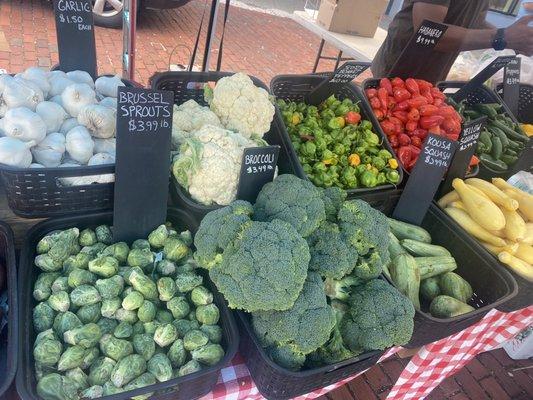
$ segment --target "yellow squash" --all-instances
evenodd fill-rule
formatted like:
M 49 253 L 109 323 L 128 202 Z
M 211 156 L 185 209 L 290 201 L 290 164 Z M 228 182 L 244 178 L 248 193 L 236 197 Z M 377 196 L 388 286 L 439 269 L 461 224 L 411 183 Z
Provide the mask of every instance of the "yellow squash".
M 439 207 L 443 208 L 443 209 L 447 207 L 451 202 L 460 200 L 458 193 L 454 190 L 441 197 L 441 198 L 438 202 Z
M 510 254 L 506 252 L 503 252 L 498 255 L 499 261 L 509 266 L 514 272 L 530 282 L 533 282 L 533 266 Z
M 449 207 L 444 210 L 453 219 L 464 229 L 471 235 L 483 242 L 491 244 L 495 246 L 502 247 L 506 246 L 507 244 L 505 240 L 496 236 L 495 236 L 482 227 L 477 223 L 463 210 L 457 208 Z
M 497 257 L 500 253 L 504 252 L 508 252 L 509 254 L 513 255 L 517 252 L 518 248 L 518 243 L 516 243 L 502 247 L 495 246 L 491 244 L 487 243 L 481 242 L 481 245 L 485 247 L 490 253 Z
M 516 252 L 514 256 L 529 264 L 533 264 L 533 248 L 532 246 L 520 243 Z
M 526 224 L 526 233 L 525 237 L 522 241 L 521 243 L 531 245 L 533 245 L 533 222 L 529 222 L 527 223 Z
M 533 196 L 530 195 L 517 189 L 513 190 L 506 189 L 504 192 L 511 197 L 518 201 L 519 205 L 518 209 L 528 220 L 533 222 Z
M 518 213 L 517 211 L 510 211 L 506 209 L 502 208 L 501 210 L 504 215 L 506 220 L 506 224 L 503 230 L 507 239 L 516 242 L 523 240 L 525 237 L 527 232 L 526 223 Z
M 489 182 L 481 179 L 475 178 L 465 179 L 466 184 L 477 188 L 481 191 L 490 199 L 496 204 L 503 207 L 508 210 L 513 211 L 518 209 L 519 203 L 514 199 L 505 194 L 504 192 Z

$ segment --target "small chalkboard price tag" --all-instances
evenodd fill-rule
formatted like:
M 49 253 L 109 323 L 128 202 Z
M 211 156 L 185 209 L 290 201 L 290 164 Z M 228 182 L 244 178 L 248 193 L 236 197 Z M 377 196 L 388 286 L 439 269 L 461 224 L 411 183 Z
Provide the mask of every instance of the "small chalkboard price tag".
M 366 62 L 350 62 L 345 63 L 332 73 L 330 77 L 321 83 L 309 93 L 307 95 L 305 100 L 307 104 L 318 105 L 328 98 L 333 93 L 337 92 L 339 88 L 352 81 L 369 68 L 371 64 Z
M 497 72 L 508 65 L 512 60 L 516 58 L 515 56 L 501 56 L 496 58 L 486 67 L 475 76 L 459 90 L 452 95 L 453 99 L 457 102 L 464 100 L 468 95 L 472 91 L 476 89 L 481 86 Z
M 166 218 L 170 164 L 170 154 L 173 101 L 174 97 L 172 91 L 158 91 L 138 88 L 120 87 L 118 92 L 117 107 L 117 130 L 114 208 L 114 240 L 128 242 L 145 237 L 156 227 L 165 222 Z
M 506 104 L 514 115 L 517 115 L 519 102 L 520 88 L 521 60 L 520 58 L 516 57 L 506 65 L 504 71 L 503 90 L 503 94 L 504 100 Z
M 435 195 L 444 175 L 450 166 L 456 149 L 457 143 L 445 137 L 430 134 L 426 139 L 418 159 L 402 194 L 392 216 L 396 219 L 416 225 L 420 225 Z
M 96 53 L 92 5 L 92 0 L 54 0 L 54 7 L 59 58 L 60 69 L 65 72 L 76 70 L 82 70 L 88 72 L 95 79 L 97 75 Z
M 273 180 L 276 168 L 280 146 L 266 146 L 264 147 L 253 147 L 244 149 L 239 182 L 237 193 L 237 198 L 241 200 L 246 200 L 253 203 L 256 199 L 259 192 L 265 184 Z
M 411 77 L 417 77 L 416 71 L 423 65 L 424 55 L 433 50 L 448 29 L 447 25 L 427 20 L 424 20 L 418 29 L 413 35 L 387 76 L 398 77 L 405 79 Z

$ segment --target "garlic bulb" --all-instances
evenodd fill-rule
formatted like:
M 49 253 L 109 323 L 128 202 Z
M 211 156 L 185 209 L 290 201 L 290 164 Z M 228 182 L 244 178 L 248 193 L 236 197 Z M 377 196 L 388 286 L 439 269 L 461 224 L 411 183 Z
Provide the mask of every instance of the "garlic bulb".
M 37 104 L 45 100 L 42 90 L 33 83 L 22 78 L 15 78 L 12 80 L 6 80 L 2 96 L 4 101 L 8 108 L 25 107 L 33 111 L 35 111 Z
M 73 176 L 75 177 L 71 177 L 59 178 L 59 183 L 64 186 L 78 186 L 90 184 L 85 176 L 78 176 L 80 177 Z M 72 160 L 67 160 L 62 164 L 58 166 L 61 168 L 69 168 L 78 167 L 81 165 L 76 162 Z
M 49 92 L 51 87 L 47 77 L 48 73 L 43 69 L 36 67 L 31 67 L 26 69 L 23 73 L 20 74 L 21 77 L 34 83 L 41 89 L 45 98 L 46 98 Z
M 64 135 L 58 132 L 53 132 L 46 136 L 41 142 L 31 149 L 35 161 L 36 161 L 46 167 L 55 167 L 59 166 L 65 152 L 65 144 L 66 140 Z
M 116 138 L 102 139 L 97 138 L 93 140 L 95 144 L 94 148 L 94 152 L 97 153 L 107 153 L 113 156 L 114 158 L 116 155 Z
M 85 127 L 81 126 L 77 126 L 69 131 L 66 135 L 66 149 L 70 157 L 74 160 L 82 164 L 86 164 L 89 160 L 93 154 L 94 143 L 89 132 Z
M 48 80 L 50 80 L 58 78 L 65 78 L 67 77 L 66 73 L 60 70 L 55 70 L 47 72 Z
M 32 161 L 32 155 L 29 148 L 36 144 L 34 141 L 24 142 L 15 138 L 9 137 L 2 137 L 0 140 L 0 163 L 15 167 L 25 168 L 29 167 Z
M 121 79 L 118 75 L 116 75 L 111 77 L 103 76 L 96 79 L 95 84 L 96 91 L 103 96 L 108 97 L 117 97 L 118 87 L 125 86 Z
M 94 82 L 90 74 L 85 71 L 77 70 L 73 71 L 71 71 L 66 73 L 67 78 L 75 82 L 76 83 L 84 83 L 88 84 L 91 88 L 94 88 Z
M 3 117 L 9 108 L 5 102 L 4 97 L 3 99 L 3 94 L 6 84 L 10 81 L 14 80 L 14 78 L 8 74 L 1 74 L 0 77 L 0 117 Z
M 76 83 L 66 77 L 66 74 L 61 72 L 63 71 L 52 71 L 55 72 L 60 72 L 64 75 L 54 75 L 49 78 L 50 85 L 51 87 L 49 93 L 48 92 L 49 97 L 53 97 L 57 95 L 61 95 L 66 88 Z
M 96 104 L 92 104 L 81 109 L 77 118 L 79 124 L 85 126 L 90 132 L 93 137 L 104 139 L 110 138 L 114 136 L 116 127 L 116 110 Z
M 59 105 L 63 108 L 63 104 L 61 95 L 57 95 L 50 97 L 49 101 L 55 103 Z
M 48 101 L 43 102 L 38 104 L 36 108 L 36 112 L 44 121 L 47 127 L 47 133 L 58 132 L 60 128 L 63 123 L 68 117 L 68 115 L 62 107 L 56 103 Z
M 77 120 L 76 118 L 69 118 L 64 121 L 59 130 L 59 132 L 64 134 L 66 135 L 69 131 L 75 127 L 80 125 Z
M 88 85 L 84 83 L 79 84 L 73 84 L 69 86 L 65 89 L 61 95 L 63 106 L 66 111 L 73 117 L 78 117 L 79 112 L 86 106 L 97 102 L 96 98 L 96 94 L 94 90 Z
M 33 141 L 37 144 L 44 139 L 46 135 L 46 125 L 44 121 L 40 116 L 29 109 L 24 107 L 19 107 L 8 110 L 3 120 L 5 135 L 10 137 L 19 139 L 23 141 Z
M 87 165 L 96 165 L 115 164 L 115 157 L 107 153 L 98 153 L 93 155 L 89 161 Z M 114 182 L 115 178 L 115 174 L 103 174 L 101 175 L 93 175 L 85 177 L 89 180 L 89 183 L 107 183 Z
M 99 103 L 100 105 L 116 109 L 117 107 L 117 99 L 112 97 L 104 97 Z

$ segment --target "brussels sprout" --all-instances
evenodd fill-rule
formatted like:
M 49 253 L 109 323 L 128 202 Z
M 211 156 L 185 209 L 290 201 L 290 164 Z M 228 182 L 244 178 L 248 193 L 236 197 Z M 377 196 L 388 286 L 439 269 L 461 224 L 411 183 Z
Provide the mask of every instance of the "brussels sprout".
M 62 261 L 58 261 L 53 259 L 52 257 L 47 254 L 42 254 L 37 256 L 36 256 L 34 261 L 35 265 L 43 271 L 48 272 L 60 271 L 62 268 Z
M 142 305 L 139 308 L 137 312 L 138 319 L 142 322 L 149 322 L 155 319 L 156 311 L 157 311 L 156 306 L 152 302 L 148 300 L 144 300 Z
M 70 288 L 75 288 L 82 285 L 88 285 L 86 284 L 93 285 L 96 281 L 96 275 L 89 271 L 84 269 L 77 268 L 73 268 L 71 272 L 68 275 L 67 281 Z
M 143 357 L 147 362 L 155 353 L 156 347 L 155 343 L 151 334 L 143 333 L 145 334 L 138 334 L 134 335 L 132 341 L 135 352 Z
M 102 316 L 108 318 L 114 318 L 116 312 L 121 306 L 122 300 L 118 297 L 114 297 L 116 298 L 108 299 L 104 299 L 101 304 L 101 309 L 100 311 Z
M 88 382 L 92 385 L 102 385 L 110 379 L 113 370 L 116 364 L 116 361 L 108 357 L 98 357 L 90 367 Z
M 40 341 L 45 340 L 58 340 L 57 336 L 52 329 L 48 329 L 39 333 L 38 333 L 34 342 L 34 348 Z
M 80 250 L 78 243 L 79 229 L 77 228 L 70 228 L 59 233 L 56 239 L 52 244 L 47 254 L 50 258 L 62 265 L 65 260 L 71 255 L 78 253 Z
M 58 340 L 52 339 L 43 339 L 36 344 L 33 351 L 35 362 L 43 366 L 47 366 L 51 367 L 55 365 L 60 359 L 63 350 L 62 345 Z
M 133 310 L 126 310 L 123 308 L 119 308 L 115 313 L 114 318 L 120 321 L 129 322 L 127 323 L 133 324 L 137 322 L 138 321 L 137 312 Z
M 205 333 L 208 337 L 209 338 L 209 342 L 216 344 L 220 344 L 220 343 L 222 339 L 222 330 L 220 326 L 216 325 L 202 325 L 200 328 L 201 331 Z
M 121 264 L 126 263 L 128 256 L 130 250 L 126 242 L 118 242 L 106 247 L 101 253 L 102 256 L 110 256 L 114 258 Z
M 129 286 L 125 288 L 123 292 L 122 292 L 120 297 L 123 299 L 132 292 L 136 290 L 133 287 Z
M 51 289 L 52 293 L 56 293 L 62 291 L 69 291 L 70 289 L 68 285 L 68 278 L 63 276 L 56 278 L 52 284 Z
M 184 339 L 183 337 L 184 346 L 186 350 L 191 351 L 196 349 L 207 344 L 209 340 L 208 336 L 200 330 L 191 330 L 185 334 Z
M 102 256 L 90 261 L 88 267 L 89 271 L 94 273 L 105 278 L 108 278 L 118 273 L 119 266 L 118 262 L 115 258 L 108 256 Z
M 168 358 L 170 359 L 171 363 L 174 368 L 178 368 L 185 364 L 187 357 L 187 352 L 184 347 L 182 339 L 176 339 L 170 347 L 167 353 Z
M 54 281 L 61 276 L 60 273 L 54 272 L 47 272 L 39 274 L 39 275 L 35 283 L 33 293 L 33 297 L 38 301 L 42 301 L 47 300 L 51 293 L 51 287 Z
M 158 310 L 156 313 L 156 321 L 162 324 L 172 323 L 174 319 L 173 314 L 172 316 L 171 312 L 164 310 Z
M 109 226 L 105 225 L 101 225 L 97 227 L 96 226 L 95 231 L 96 237 L 98 242 L 100 242 L 106 245 L 109 245 L 113 243 L 113 237 L 112 232 Z
M 87 350 L 84 356 L 82 363 L 79 367 L 83 370 L 87 370 L 94 362 L 100 355 L 100 351 L 98 347 L 94 347 L 92 348 Z
M 53 328 L 58 337 L 62 338 L 64 333 L 69 330 L 82 326 L 83 324 L 75 314 L 69 311 L 57 314 L 54 320 Z
M 117 297 L 121 294 L 124 289 L 124 279 L 119 275 L 115 275 L 111 277 L 106 279 L 99 279 L 95 281 L 95 286 L 98 291 L 103 299 L 112 299 Z
M 194 272 L 196 266 L 190 263 L 186 263 L 182 265 L 181 265 L 176 268 L 176 272 L 175 276 L 177 276 L 190 273 L 190 272 Z
M 177 330 L 172 324 L 168 323 L 157 327 L 157 328 L 154 334 L 154 341 L 161 347 L 165 347 L 169 345 L 174 342 L 177 338 Z
M 156 264 L 156 270 L 159 275 L 164 276 L 169 276 L 173 275 L 176 271 L 176 264 L 171 261 L 163 259 L 163 260 L 158 261 Z
M 118 324 L 118 322 L 114 319 L 103 317 L 97 322 L 101 329 L 102 335 L 108 334 L 112 334 Z
M 154 260 L 154 255 L 150 249 L 133 249 L 129 252 L 127 260 L 127 264 L 132 267 L 139 267 L 143 269 L 148 266 L 153 264 Z
M 147 370 L 154 375 L 159 382 L 163 382 L 168 380 L 172 378 L 172 367 L 171 363 L 169 359 L 165 354 L 160 353 L 154 355 L 147 363 Z
M 176 328 L 180 337 L 184 337 L 188 332 L 192 330 L 196 330 L 200 328 L 198 321 L 194 320 L 195 321 L 191 321 L 187 319 L 181 319 L 173 322 L 173 324 Z
M 36 250 L 38 254 L 42 254 L 47 253 L 50 249 L 52 245 L 56 241 L 59 234 L 59 230 L 58 232 L 52 233 L 49 234 L 43 237 L 38 243 L 36 247 Z
M 111 381 L 107 381 L 103 386 L 103 392 L 104 396 L 108 396 L 124 392 L 124 389 L 122 388 L 117 388 Z
M 68 270 L 70 271 L 75 268 L 80 269 L 86 270 L 90 261 L 94 258 L 90 253 L 81 252 L 77 254 L 69 257 L 63 262 L 63 267 L 64 271 Z
M 80 246 L 91 246 L 97 243 L 97 238 L 95 232 L 91 229 L 88 228 L 81 231 L 78 240 Z
M 222 359 L 224 355 L 224 351 L 222 347 L 218 344 L 207 344 L 207 345 L 194 349 L 191 353 L 191 358 L 205 365 L 212 366 L 218 363 Z
M 127 322 L 120 322 L 115 329 L 113 333 L 116 338 L 123 339 L 131 337 L 133 332 L 133 326 Z
M 139 321 L 136 322 L 136 323 L 132 325 L 132 336 L 137 334 L 141 334 L 145 333 L 144 328 L 143 322 Z
M 99 341 L 102 336 L 101 327 L 95 323 L 89 323 L 81 327 L 75 328 L 64 333 L 63 338 L 64 342 L 73 345 L 78 345 L 84 348 L 88 349 L 95 346 Z
M 46 302 L 41 302 L 34 308 L 33 313 L 33 323 L 34 329 L 38 332 L 42 332 L 52 328 L 54 321 L 55 316 L 55 312 Z
M 112 334 L 107 334 L 102 336 L 100 340 L 100 349 L 102 353 L 106 356 L 118 361 L 129 355 L 133 353 L 133 346 L 129 341 L 121 339 L 115 338 Z
M 206 325 L 214 325 L 218 323 L 220 315 L 219 309 L 214 303 L 203 306 L 198 306 L 196 309 L 196 317 L 199 322 Z
M 179 235 L 180 238 L 186 246 L 191 246 L 193 242 L 193 238 L 192 233 L 188 230 L 181 232 Z
M 129 275 L 129 280 L 131 284 L 134 289 L 142 294 L 146 299 L 151 300 L 158 300 L 158 293 L 156 284 L 139 269 L 138 268 L 134 268 Z
M 111 378 L 111 382 L 117 387 L 121 387 L 127 384 L 131 381 L 145 372 L 147 367 L 145 359 L 141 356 L 137 354 L 132 354 L 118 361 L 112 373 Z
M 97 243 L 91 246 L 86 246 L 81 249 L 81 252 L 84 253 L 89 254 L 90 258 L 92 259 L 98 256 L 107 246 L 103 243 Z
M 184 273 L 176 276 L 176 284 L 178 291 L 182 293 L 186 293 L 192 291 L 196 287 L 201 285 L 203 281 L 202 277 L 194 273 Z
M 164 258 L 174 262 L 178 262 L 185 258 L 189 255 L 190 251 L 189 247 L 178 237 L 172 236 L 167 238 L 164 242 L 163 252 Z
M 82 365 L 86 350 L 85 348 L 79 345 L 75 345 L 67 348 L 62 354 L 59 360 L 57 365 L 58 371 L 64 371 L 78 367 Z
M 132 244 L 132 249 L 146 249 L 150 250 L 150 244 L 148 240 L 144 239 L 136 239 Z
M 151 246 L 155 248 L 162 248 L 164 245 L 165 241 L 168 237 L 169 236 L 167 227 L 164 225 L 160 225 L 160 226 L 151 232 L 148 237 L 148 241 Z
M 180 319 L 184 318 L 189 314 L 190 310 L 190 306 L 185 297 L 179 296 L 181 297 L 175 297 L 168 301 L 166 305 L 172 314 L 174 319 Z
M 101 297 L 99 293 L 95 287 L 88 285 L 84 284 L 77 287 L 73 289 L 73 290 L 70 294 L 70 301 L 75 305 L 79 307 L 83 306 L 97 303 L 101 301 Z
M 203 286 L 196 286 L 191 292 L 191 301 L 197 306 L 211 304 L 213 301 L 213 294 L 207 289 Z
M 129 276 L 133 269 L 132 267 L 126 266 L 120 266 L 119 269 L 118 275 L 120 275 L 124 280 L 125 284 L 130 285 L 131 285 L 130 281 L 129 280 Z
M 80 397 L 83 399 L 96 399 L 101 397 L 104 395 L 103 388 L 102 386 L 98 385 L 94 385 L 84 390 L 80 393 Z
M 151 321 L 143 324 L 144 329 L 146 334 L 154 335 L 156 330 L 162 324 L 157 321 Z
M 60 312 L 65 312 L 69 310 L 70 305 L 70 301 L 69 294 L 64 291 L 59 291 L 51 294 L 47 301 L 49 306 L 54 310 Z
M 179 368 L 178 372 L 178 376 L 183 376 L 191 374 L 197 372 L 201 370 L 201 365 L 195 360 L 191 360 L 188 362 L 180 368 Z
M 153 374 L 149 372 L 146 372 L 141 375 L 133 380 L 131 382 L 124 386 L 125 391 L 133 390 L 137 389 L 156 384 L 158 382 Z M 139 396 L 135 396 L 135 400 L 139 400 Z M 152 395 L 153 394 L 149 393 L 148 396 Z
M 157 282 L 157 287 L 159 294 L 159 299 L 162 301 L 169 301 L 175 294 L 177 289 L 175 283 L 173 279 L 169 277 L 161 277 Z
M 73 369 L 69 370 L 65 373 L 65 376 L 72 379 L 76 384 L 78 390 L 83 390 L 89 387 L 88 381 L 88 377 L 87 376 L 80 367 L 78 367 Z
M 55 373 L 51 373 L 42 377 L 37 384 L 37 393 L 40 398 L 44 400 L 76 400 L 79 398 L 77 394 L 77 385 L 72 379 Z
M 96 304 L 88 305 L 80 307 L 76 314 L 82 323 L 87 324 L 92 323 L 96 323 L 100 319 L 101 315 L 101 303 L 94 303 Z
M 122 307 L 126 310 L 137 310 L 143 303 L 144 302 L 144 298 L 142 294 L 134 290 L 135 291 L 131 291 L 123 300 L 122 303 Z

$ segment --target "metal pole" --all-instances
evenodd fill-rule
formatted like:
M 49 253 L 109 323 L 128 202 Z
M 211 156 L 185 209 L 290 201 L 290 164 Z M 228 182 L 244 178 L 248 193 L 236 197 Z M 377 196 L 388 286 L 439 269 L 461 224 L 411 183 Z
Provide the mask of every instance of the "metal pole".
M 124 79 L 134 80 L 135 74 L 135 56 L 136 34 L 137 1 L 138 0 L 124 0 L 123 19 L 123 64 L 122 75 Z
M 219 0 L 212 0 L 210 15 L 207 31 L 207 35 L 202 64 L 202 71 L 208 71 L 209 69 L 210 56 L 211 46 L 215 38 L 216 32 L 216 27 L 218 11 L 218 6 Z

